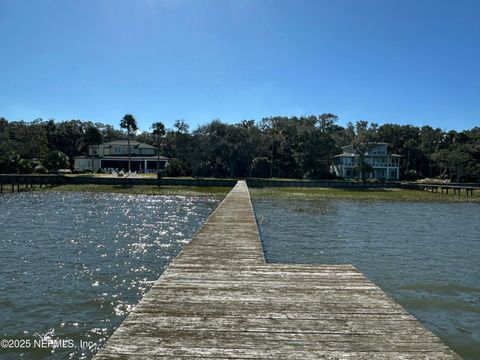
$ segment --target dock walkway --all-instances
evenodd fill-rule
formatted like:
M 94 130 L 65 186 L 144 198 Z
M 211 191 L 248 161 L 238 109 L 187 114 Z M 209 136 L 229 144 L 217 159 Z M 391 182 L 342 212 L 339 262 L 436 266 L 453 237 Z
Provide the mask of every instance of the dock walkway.
M 461 359 L 414 318 L 351 265 L 294 265 L 265 263 L 257 226 L 247 187 L 241 180 L 212 214 L 206 222 L 96 355 L 97 360 L 115 359 L 192 358 L 307 359 Z

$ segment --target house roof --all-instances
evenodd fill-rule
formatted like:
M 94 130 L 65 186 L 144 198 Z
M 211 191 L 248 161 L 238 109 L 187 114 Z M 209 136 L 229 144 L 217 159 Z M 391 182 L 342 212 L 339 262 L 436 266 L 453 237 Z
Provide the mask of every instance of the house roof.
M 385 155 L 375 155 L 369 156 L 371 155 L 365 155 L 368 157 L 386 157 L 384 156 L 393 157 L 403 157 L 403 155 L 395 154 L 389 154 Z M 344 153 L 343 154 L 339 154 L 334 156 L 335 157 L 356 157 L 360 156 L 358 154 Z
M 112 141 L 103 143 L 103 146 L 109 148 L 113 146 L 128 146 L 128 140 L 116 140 Z M 132 146 L 136 148 L 149 149 L 156 149 L 156 147 L 150 145 L 145 143 L 141 143 L 135 140 L 130 140 L 130 146 Z
M 73 158 L 76 159 L 87 159 L 108 160 L 119 160 L 124 161 L 124 160 L 128 161 L 128 156 L 106 156 L 102 157 L 82 156 L 77 156 Z M 152 156 L 131 156 L 131 161 L 157 161 L 157 157 L 156 155 Z M 159 156 L 158 159 L 161 161 L 167 161 L 170 159 L 167 157 L 163 156 Z
M 132 156 L 130 157 L 131 161 L 145 161 L 143 160 L 152 161 L 157 161 L 157 156 L 156 155 L 154 156 Z M 102 158 L 99 159 L 104 160 L 124 160 L 128 161 L 128 156 L 106 156 Z M 170 159 L 168 158 L 163 156 L 159 156 L 158 159 L 161 161 L 166 161 Z
M 352 144 L 349 145 L 346 145 L 341 147 L 344 153 L 336 155 L 333 157 L 357 157 L 359 156 L 356 152 Z M 401 155 L 388 153 L 388 151 L 386 155 L 365 155 L 370 157 L 371 156 L 376 157 L 380 156 L 399 157 L 404 157 Z M 368 144 L 374 145 L 383 145 L 388 146 L 389 144 L 390 143 L 382 142 L 372 142 Z M 349 148 L 353 150 L 353 152 L 351 151 L 348 152 L 344 150 Z
M 152 149 L 156 149 L 156 147 L 150 145 L 145 143 L 138 143 L 140 144 L 136 147 L 139 148 Z
M 113 140 L 115 141 L 111 141 L 103 143 L 103 146 L 106 147 L 116 146 L 121 145 L 128 145 L 128 140 Z M 130 145 L 136 145 L 140 144 L 138 141 L 134 140 L 130 140 Z

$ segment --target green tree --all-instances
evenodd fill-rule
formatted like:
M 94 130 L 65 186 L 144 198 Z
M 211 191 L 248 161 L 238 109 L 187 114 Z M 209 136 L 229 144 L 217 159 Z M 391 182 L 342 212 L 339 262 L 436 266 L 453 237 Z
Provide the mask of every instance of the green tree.
M 17 172 L 23 174 L 28 174 L 33 173 L 34 168 L 37 164 L 33 160 L 29 159 L 21 159 L 18 163 L 17 168 Z
M 406 162 L 406 170 L 410 170 L 416 168 L 415 163 L 416 163 L 415 161 L 412 165 L 412 158 L 417 149 L 417 143 L 414 138 L 410 138 L 405 141 L 403 147 L 405 150 L 407 155 Z
M 99 129 L 95 126 L 93 124 L 86 127 L 83 137 L 83 142 L 84 142 L 86 146 L 97 145 L 102 143 L 103 141 L 103 136 Z
M 55 150 L 61 151 L 67 155 L 71 159 L 83 152 L 84 148 L 84 137 L 85 129 L 89 124 L 80 120 L 71 120 L 56 123 L 52 118 L 49 121 L 41 123 L 46 133 L 48 141 L 48 148 L 50 151 Z
M 190 174 L 190 169 L 188 165 L 182 161 L 178 159 L 170 159 L 165 169 L 166 176 L 170 176 L 174 177 L 179 176 L 186 176 Z
M 457 182 L 469 180 L 475 180 L 479 174 L 479 156 L 478 139 L 474 139 L 477 137 L 471 137 L 472 132 L 464 131 L 466 132 L 457 133 L 452 131 L 445 135 L 449 144 L 449 145 L 438 150 L 432 154 L 432 158 L 438 165 L 442 171 L 440 175 L 442 177 L 448 176 L 449 179 Z
M 230 173 L 229 164 L 229 160 L 231 152 L 227 140 L 228 125 L 223 123 L 220 120 L 216 119 L 208 124 L 199 127 L 194 133 L 195 143 L 197 151 L 191 155 L 195 157 L 193 170 L 195 175 L 219 177 L 226 177 Z
M 431 178 L 435 175 L 438 170 L 436 165 L 437 165 L 433 159 L 433 155 L 442 145 L 444 141 L 444 132 L 440 129 L 435 129 L 429 126 L 424 126 L 419 129 L 419 149 L 421 156 L 419 164 L 417 164 L 419 173 L 419 175 L 424 177 L 427 176 Z
M 340 149 L 335 140 L 335 135 L 339 136 L 339 128 L 336 124 L 338 117 L 330 112 L 319 116 L 315 123 L 315 126 L 311 126 L 308 120 L 307 125 L 303 130 L 301 136 L 302 149 L 303 177 L 308 178 L 326 178 L 330 177 L 329 168 L 333 160 L 333 156 L 339 153 Z M 313 116 L 312 120 L 316 120 Z
M 250 176 L 262 178 L 266 178 L 269 177 L 270 171 L 270 161 L 267 157 L 261 156 L 263 157 L 257 157 L 252 161 L 251 168 L 251 172 Z
M 145 143 L 154 146 L 156 145 L 156 138 L 154 134 L 150 132 L 146 131 L 143 131 L 143 132 L 139 134 L 136 136 L 136 140 L 142 143 Z
M 161 122 L 156 122 L 152 124 L 153 132 L 153 133 L 156 137 L 157 151 L 157 177 L 159 174 L 159 162 L 161 143 L 161 138 L 166 134 L 166 130 L 164 124 Z
M 23 158 L 33 159 L 34 158 L 43 158 L 48 151 L 48 144 L 45 129 L 37 122 L 28 123 L 23 121 L 18 122 L 11 122 L 8 124 L 7 137 L 7 143 L 9 148 L 8 152 L 16 154 Z
M 364 158 L 373 142 L 387 142 L 391 151 L 404 156 L 400 171 L 408 178 L 444 176 L 457 181 L 480 181 L 480 127 L 461 132 L 445 131 L 428 126 L 418 127 L 410 125 L 386 124 L 380 126 L 363 121 L 343 127 L 336 124 L 337 118 L 334 114 L 326 113 L 318 116 L 287 117 L 279 116 L 265 118 L 258 122 L 246 120 L 233 124 L 226 124 L 217 120 L 199 127 L 190 133 L 186 121 L 177 120 L 172 129 L 165 131 L 163 154 L 178 161 L 170 170 L 177 173 L 219 177 L 232 176 L 264 175 L 263 168 L 267 163 L 271 176 L 285 177 L 322 178 L 330 176 L 328 170 L 334 156 L 340 152 L 340 146 L 352 144 L 359 155 L 357 173 L 363 177 L 370 171 Z M 155 130 L 135 136 L 136 126 L 128 125 L 134 117 L 127 114 L 122 122 L 127 131 L 117 130 L 111 125 L 75 120 L 56 122 L 52 119 L 45 121 L 38 119 L 30 122 L 20 121 L 12 122 L 0 117 L 0 172 L 29 172 L 33 161 L 45 158 L 48 152 L 54 150 L 62 151 L 71 159 L 91 144 L 118 139 L 135 139 L 152 145 L 159 144 Z
M 186 167 L 190 169 L 193 165 L 196 158 L 197 150 L 192 143 L 195 140 L 189 132 L 189 125 L 183 120 L 176 120 L 174 124 L 174 129 L 167 132 L 165 138 L 165 142 L 164 153 L 170 157 L 179 159 L 182 163 L 187 164 Z
M 177 119 L 174 123 L 174 128 L 175 128 L 177 133 L 186 134 L 188 134 L 189 130 L 189 125 L 182 119 L 178 120 Z
M 126 114 L 122 119 L 120 123 L 120 127 L 127 130 L 127 135 L 128 157 L 128 171 L 130 174 L 131 170 L 131 153 L 130 142 L 131 132 L 136 132 L 138 129 L 137 123 L 135 118 L 130 114 Z
M 125 139 L 125 135 L 122 131 L 115 129 L 112 125 L 99 123 L 94 124 L 100 131 L 102 135 L 105 142 L 107 142 L 120 139 Z
M 366 162 L 365 158 L 366 154 L 374 145 L 375 134 L 376 128 L 376 124 L 373 128 L 368 126 L 368 121 L 361 120 L 356 123 L 355 128 L 355 138 L 352 145 L 357 155 L 356 169 L 359 174 L 361 179 L 364 180 L 367 174 L 372 172 L 373 168 Z
M 56 171 L 60 169 L 68 168 L 69 164 L 69 160 L 68 156 L 64 153 L 60 151 L 55 150 L 50 152 L 49 152 L 45 158 L 43 163 L 46 168 L 50 171 Z

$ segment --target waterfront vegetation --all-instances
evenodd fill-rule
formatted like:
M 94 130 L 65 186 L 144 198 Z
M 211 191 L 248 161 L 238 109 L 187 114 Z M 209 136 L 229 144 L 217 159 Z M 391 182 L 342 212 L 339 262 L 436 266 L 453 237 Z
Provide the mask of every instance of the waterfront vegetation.
M 480 202 L 480 191 L 473 192 L 473 196 L 466 196 L 464 192 L 460 195 L 454 195 L 451 191 L 449 194 L 433 193 L 421 190 L 417 190 L 390 188 L 386 189 L 381 188 L 369 189 L 350 189 L 328 188 L 314 188 L 282 187 L 280 188 L 250 188 L 251 197 L 255 200 L 311 200 L 326 199 L 349 200 L 383 201 L 424 202 Z
M 340 126 L 336 114 L 326 114 L 297 117 L 274 116 L 258 120 L 243 120 L 231 125 L 215 120 L 191 130 L 185 121 L 177 120 L 172 129 L 164 129 L 162 123 L 155 123 L 152 131 L 137 132 L 132 115 L 126 115 L 128 123 L 122 119 L 120 131 L 111 125 L 78 120 L 59 122 L 39 119 L 31 122 L 13 121 L 0 117 L 0 173 L 44 173 L 73 168 L 75 156 L 86 155 L 88 146 L 119 139 L 130 139 L 160 147 L 160 155 L 170 158 L 165 171 L 166 176 L 213 177 L 217 178 L 238 177 L 329 179 L 333 177 L 329 170 L 334 156 L 342 152 L 341 146 L 354 144 L 358 147 L 373 142 L 387 142 L 390 151 L 401 156 L 400 173 L 404 180 L 427 178 L 448 179 L 457 182 L 478 182 L 480 178 L 480 127 L 462 131 L 447 131 L 429 126 L 386 124 L 379 125 L 373 122 L 359 121 Z M 358 170 L 365 165 L 360 162 Z
M 474 191 L 473 196 L 466 196 L 463 190 L 461 195 L 450 193 L 449 194 L 433 193 L 428 191 L 392 188 L 352 189 L 340 188 L 310 188 L 288 187 L 276 187 L 274 188 L 249 188 L 252 200 L 312 200 L 325 199 L 352 200 L 408 202 L 480 202 L 480 191 Z M 35 191 L 85 192 L 96 193 L 120 193 L 138 195 L 169 195 L 222 198 L 226 196 L 231 189 L 230 187 L 172 186 L 136 185 L 109 185 L 87 184 L 70 184 L 29 189 Z
M 221 198 L 225 197 L 231 189 L 230 187 L 205 187 L 183 186 L 162 186 L 140 185 L 107 185 L 85 184 L 73 185 L 63 185 L 41 188 L 37 187 L 32 190 L 37 191 L 50 191 L 73 192 L 107 193 L 118 193 L 140 195 L 159 195 L 180 196 L 203 197 L 210 197 Z

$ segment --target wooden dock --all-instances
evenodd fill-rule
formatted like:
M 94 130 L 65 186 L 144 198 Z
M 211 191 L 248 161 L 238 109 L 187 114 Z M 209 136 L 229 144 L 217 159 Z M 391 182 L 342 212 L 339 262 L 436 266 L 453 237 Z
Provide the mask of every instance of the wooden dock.
M 457 355 L 386 294 L 351 265 L 294 265 L 265 263 L 257 226 L 247 187 L 244 182 L 238 182 L 234 188 L 120 326 L 96 355 L 97 360 L 115 359 L 192 358 L 305 359 L 461 359 Z
M 429 191 L 437 193 L 438 193 L 439 189 L 443 195 L 444 191 L 447 195 L 448 194 L 450 189 L 452 191 L 454 195 L 456 194 L 461 195 L 463 189 L 467 197 L 468 196 L 474 196 L 473 193 L 476 189 L 477 191 L 479 189 L 476 187 L 461 185 L 451 185 L 427 184 L 425 185 L 421 185 L 419 186 L 425 190 L 425 191 Z

